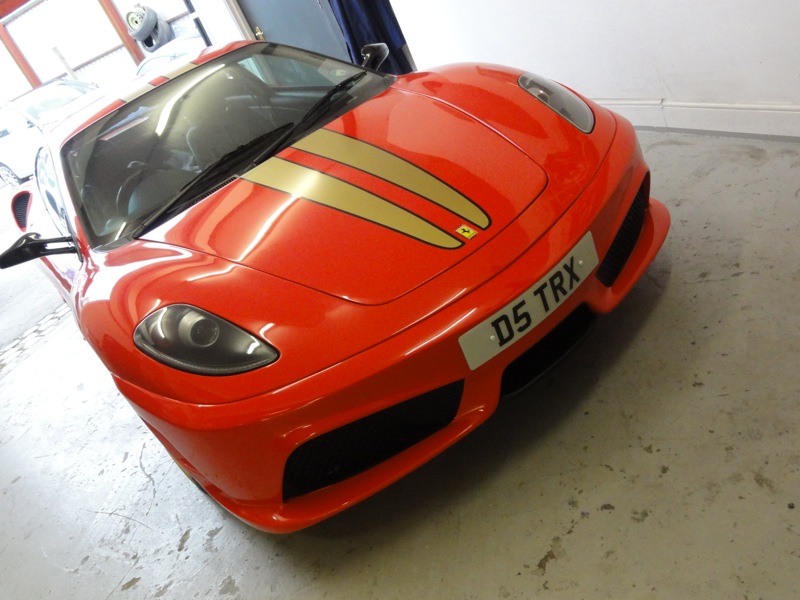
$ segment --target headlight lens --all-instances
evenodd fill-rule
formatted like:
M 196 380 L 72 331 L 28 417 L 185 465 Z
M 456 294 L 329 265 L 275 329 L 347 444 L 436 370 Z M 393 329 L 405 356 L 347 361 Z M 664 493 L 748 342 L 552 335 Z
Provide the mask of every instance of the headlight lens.
M 518 82 L 521 87 L 550 108 L 561 115 L 576 127 L 585 133 L 590 133 L 593 129 L 595 121 L 593 113 L 587 104 L 573 92 L 559 84 L 548 79 L 531 73 L 526 73 L 520 76 Z
M 230 375 L 245 372 L 274 362 L 279 357 L 276 349 L 230 322 L 201 309 L 186 304 L 178 304 L 165 307 L 148 316 L 137 327 L 134 334 L 134 342 L 138 348 L 151 357 L 174 368 L 192 373 L 207 375 Z

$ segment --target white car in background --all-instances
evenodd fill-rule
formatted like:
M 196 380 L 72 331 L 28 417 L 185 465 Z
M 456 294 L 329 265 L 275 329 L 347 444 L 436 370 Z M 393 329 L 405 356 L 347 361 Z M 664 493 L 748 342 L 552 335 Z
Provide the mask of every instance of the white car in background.
M 199 36 L 189 36 L 170 41 L 148 56 L 137 66 L 135 76 L 162 74 L 171 68 L 187 62 L 196 57 L 207 46 Z
M 96 85 L 73 80 L 58 80 L 35 89 L 23 95 L 0 108 L 0 178 L 6 185 L 15 188 L 32 175 L 36 153 L 41 146 L 43 133 L 50 125 L 58 122 L 87 104 L 94 95 L 89 94 L 97 89 Z

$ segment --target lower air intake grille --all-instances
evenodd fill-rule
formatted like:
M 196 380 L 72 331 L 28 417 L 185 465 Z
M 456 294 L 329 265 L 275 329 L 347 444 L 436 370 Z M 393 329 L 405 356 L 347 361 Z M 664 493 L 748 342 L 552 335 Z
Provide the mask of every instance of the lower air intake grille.
M 649 176 L 640 188 L 606 256 L 597 271 L 597 277 L 606 287 L 611 287 L 621 272 L 630 256 L 639 238 L 644 222 L 646 212 L 649 202 Z
M 586 305 L 581 305 L 548 334 L 508 366 L 503 374 L 501 386 L 501 396 L 509 395 L 519 392 L 535 381 L 553 367 L 573 349 L 589 331 L 595 316 Z
M 283 495 L 285 500 L 300 496 L 344 480 L 368 469 L 388 459 L 447 426 L 456 417 L 464 386 L 464 381 L 459 381 L 403 402 L 317 437 L 296 448 L 287 461 L 283 485 Z

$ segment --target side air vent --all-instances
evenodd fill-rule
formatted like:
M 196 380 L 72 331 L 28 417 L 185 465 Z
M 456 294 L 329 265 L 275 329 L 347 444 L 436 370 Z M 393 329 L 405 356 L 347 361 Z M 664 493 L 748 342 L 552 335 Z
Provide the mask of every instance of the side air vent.
M 12 211 L 14 219 L 17 225 L 21 230 L 25 230 L 27 228 L 28 210 L 30 204 L 31 196 L 30 192 L 20 192 L 14 196 L 11 202 Z
M 641 233 L 644 223 L 647 209 L 649 205 L 649 177 L 647 177 L 640 188 L 625 218 L 604 259 L 598 268 L 596 276 L 606 287 L 611 287 L 619 276 L 633 251 Z

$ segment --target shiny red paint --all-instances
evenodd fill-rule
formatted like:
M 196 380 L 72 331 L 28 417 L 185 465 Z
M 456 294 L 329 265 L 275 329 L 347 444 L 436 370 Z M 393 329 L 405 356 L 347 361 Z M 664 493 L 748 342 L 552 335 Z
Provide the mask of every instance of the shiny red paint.
M 485 421 L 497 407 L 503 370 L 583 303 L 598 314 L 614 309 L 645 271 L 666 238 L 670 216 L 662 204 L 650 199 L 642 233 L 620 276 L 610 288 L 591 276 L 532 333 L 473 371 L 468 368 L 457 338 L 509 303 L 543 276 L 590 230 L 600 259 L 604 258 L 639 188 L 650 179 L 631 125 L 594 103 L 595 129 L 586 135 L 518 87 L 519 71 L 481 65 L 463 65 L 401 77 L 391 89 L 328 124 L 326 128 L 380 147 L 415 164 L 470 197 L 490 215 L 491 225 L 456 250 L 435 249 L 372 224 L 240 178 L 144 237 L 107 252 L 89 250 L 77 219 L 72 218 L 83 259 L 70 281 L 62 279 L 83 334 L 111 372 L 117 387 L 170 453 L 213 498 L 247 523 L 271 532 L 288 532 L 316 523 L 364 499 L 423 464 Z M 311 439 L 410 398 L 458 380 L 466 382 L 458 413 L 450 425 L 388 460 L 343 481 L 287 501 L 282 490 L 283 467 L 292 451 Z M 280 350 L 280 360 L 261 369 L 226 377 L 199 376 L 174 370 L 135 349 L 131 334 L 143 318 L 163 306 L 188 301 L 259 336 Z M 280 157 L 344 179 L 456 229 L 459 220 L 384 180 L 290 147 Z
M 465 189 L 482 204 L 491 206 L 491 227 L 455 251 L 436 253 L 414 239 L 390 234 L 371 223 L 241 179 L 147 238 L 207 253 L 360 304 L 381 305 L 397 299 L 483 247 L 535 201 L 548 182 L 543 170 L 512 143 L 476 120 L 442 111 L 440 105 L 417 95 L 391 90 L 347 114 L 346 123 L 334 122 L 329 128 L 385 149 L 413 163 L 456 189 Z M 285 159 L 350 182 L 453 232 L 465 220 L 406 190 L 351 167 L 290 148 L 279 155 Z M 438 128 L 448 130 L 447 137 L 419 135 Z M 364 277 L 364 273 L 386 272 L 385 277 Z M 497 160 L 485 161 L 487 153 Z

